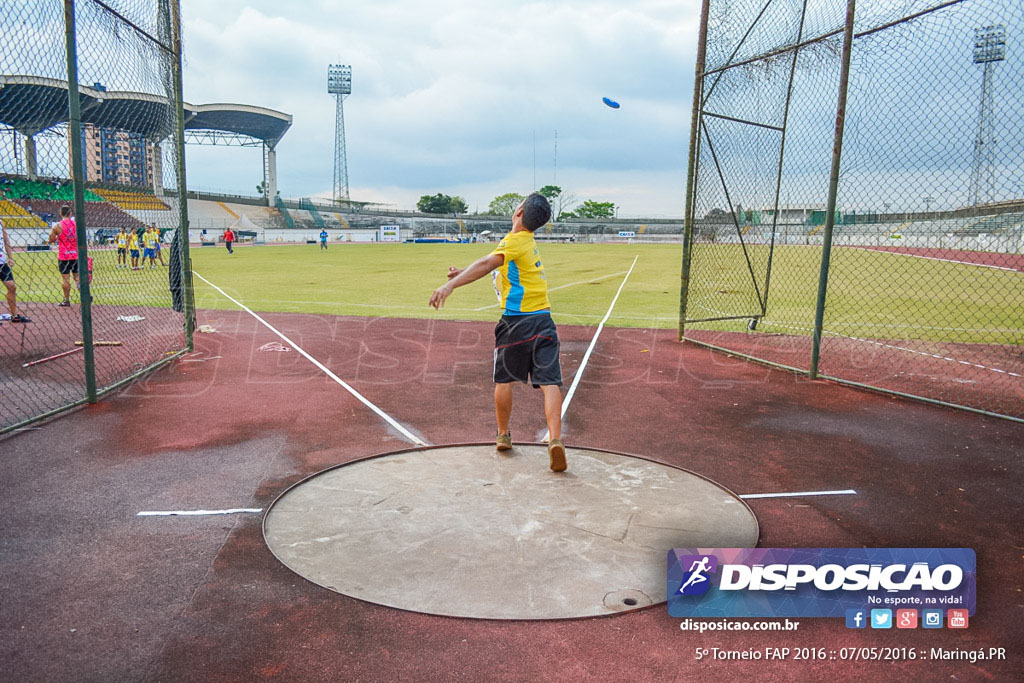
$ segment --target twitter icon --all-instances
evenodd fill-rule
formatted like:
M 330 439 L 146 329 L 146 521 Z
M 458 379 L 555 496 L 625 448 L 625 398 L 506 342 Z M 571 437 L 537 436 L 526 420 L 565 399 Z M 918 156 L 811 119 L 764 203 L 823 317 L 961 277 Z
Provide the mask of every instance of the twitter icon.
M 892 611 L 889 609 L 871 609 L 871 627 L 877 629 L 892 629 Z

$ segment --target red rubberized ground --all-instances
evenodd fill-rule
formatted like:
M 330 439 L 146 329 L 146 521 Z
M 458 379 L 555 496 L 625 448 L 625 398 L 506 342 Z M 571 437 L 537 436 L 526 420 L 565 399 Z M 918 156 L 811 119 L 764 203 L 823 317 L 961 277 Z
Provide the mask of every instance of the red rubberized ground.
M 828 335 L 823 337 L 819 374 L 879 388 L 1024 419 L 1024 358 L 1020 346 L 992 344 L 971 344 L 912 339 L 856 338 Z M 808 335 L 771 333 L 772 323 L 763 324 L 759 333 L 742 333 L 723 331 L 687 330 L 687 337 L 725 349 L 806 371 L 809 367 L 812 350 L 812 338 Z
M 839 619 L 802 620 L 796 633 L 682 632 L 662 605 L 613 617 L 544 623 L 475 621 L 408 613 L 358 601 L 309 584 L 276 561 L 263 542 L 259 514 L 218 517 L 136 517 L 140 510 L 264 508 L 296 480 L 340 462 L 408 446 L 408 442 L 298 354 L 257 350 L 277 338 L 245 313 L 210 311 L 199 316 L 219 332 L 196 336 L 196 352 L 100 403 L 0 440 L 0 659 L 7 680 L 583 680 L 669 680 L 709 676 L 802 680 L 828 678 L 1012 679 L 1019 675 L 1024 627 L 1020 581 L 1020 529 L 1024 425 L 820 382 L 677 342 L 671 330 L 605 329 L 566 418 L 568 443 L 634 453 L 697 471 L 740 493 L 856 489 L 856 496 L 752 500 L 764 546 L 973 547 L 978 555 L 978 610 L 966 631 L 852 631 Z M 494 433 L 490 380 L 492 324 L 268 314 L 265 318 L 416 434 L 433 444 L 489 440 Z M 980 662 L 694 661 L 695 648 L 864 647 L 1008 648 L 1009 660 Z M 539 392 L 519 387 L 513 414 L 513 437 L 533 442 L 544 429 Z M 592 328 L 562 326 L 563 368 L 569 382 L 593 334 Z
M 881 246 L 858 246 L 858 248 L 904 254 L 957 263 L 988 266 L 1024 272 L 1024 254 L 1016 253 L 1002 253 L 981 251 L 923 247 Z

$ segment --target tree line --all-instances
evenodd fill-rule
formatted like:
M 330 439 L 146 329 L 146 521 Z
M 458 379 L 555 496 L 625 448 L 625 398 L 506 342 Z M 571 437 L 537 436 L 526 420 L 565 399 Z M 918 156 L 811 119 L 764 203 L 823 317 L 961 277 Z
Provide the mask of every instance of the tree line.
M 552 207 L 552 220 L 559 221 L 571 218 L 601 219 L 614 217 L 616 208 L 613 202 L 600 202 L 588 199 L 580 203 L 576 195 L 569 193 L 564 193 L 561 187 L 554 185 L 547 185 L 536 191 L 548 199 Z M 417 204 L 417 208 L 420 212 L 438 214 L 456 214 L 468 212 L 468 205 L 462 197 L 445 195 L 441 192 L 434 195 L 422 195 Z M 512 216 L 516 208 L 526 197 L 522 194 L 510 192 L 495 197 L 489 204 L 487 215 Z

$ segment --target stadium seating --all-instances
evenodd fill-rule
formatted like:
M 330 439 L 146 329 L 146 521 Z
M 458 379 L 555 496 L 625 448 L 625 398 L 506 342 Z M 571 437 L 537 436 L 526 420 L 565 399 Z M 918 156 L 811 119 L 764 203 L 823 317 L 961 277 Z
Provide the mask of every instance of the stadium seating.
M 94 188 L 94 193 L 121 209 L 138 211 L 153 210 L 169 210 L 169 207 L 154 195 L 150 193 L 120 189 Z
M 283 229 L 287 226 L 279 211 L 265 206 L 230 203 L 219 201 L 188 199 L 188 210 L 191 227 L 195 229 L 206 229 L 210 231 L 221 231 L 235 222 L 239 216 L 244 214 L 257 226 L 266 229 Z
M 975 235 L 986 234 L 997 235 L 1010 233 L 1021 228 L 1024 221 L 1024 213 L 1007 213 L 982 218 L 971 222 L 956 229 L 955 234 L 960 235 Z
M 128 229 L 146 228 L 145 224 L 112 204 L 102 201 L 87 201 L 85 205 L 85 217 L 87 228 L 117 228 L 124 227 Z M 49 216 L 55 222 L 59 216 L 60 207 L 68 203 L 65 201 L 58 201 L 50 199 L 22 199 L 15 202 L 25 210 L 42 217 Z
M 37 216 L 29 212 L 25 209 L 14 202 L 6 199 L 0 199 L 0 221 L 6 228 L 48 228 L 47 223 Z
M 321 214 L 324 219 L 326 227 L 334 229 L 345 228 L 349 228 L 347 222 L 343 222 L 342 216 L 338 213 L 334 212 L 325 212 Z
M 66 179 L 49 182 L 9 176 L 2 176 L 0 180 L 0 194 L 9 199 L 30 199 L 51 200 L 64 203 L 74 202 L 74 192 L 72 182 Z M 86 188 L 85 197 L 85 202 L 102 202 L 104 199 Z
M 307 209 L 288 209 L 291 215 L 295 224 L 295 228 L 305 230 L 319 232 L 322 227 L 318 225 L 314 216 Z

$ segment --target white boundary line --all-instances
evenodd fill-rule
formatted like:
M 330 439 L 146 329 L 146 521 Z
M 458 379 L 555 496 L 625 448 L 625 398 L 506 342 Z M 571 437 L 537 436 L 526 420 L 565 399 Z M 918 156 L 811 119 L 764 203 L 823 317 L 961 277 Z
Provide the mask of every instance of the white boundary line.
M 561 410 L 561 416 L 563 419 L 565 415 L 581 379 L 585 368 L 594 349 L 599 336 L 605 324 L 609 318 L 620 294 L 626 283 L 638 259 L 638 255 L 636 255 L 632 263 L 618 289 L 605 315 L 599 324 L 577 371 L 570 388 L 563 400 Z M 542 441 L 548 441 L 550 437 L 550 431 L 546 430 Z
M 234 508 L 236 509 L 216 510 L 188 510 L 166 511 L 142 511 L 136 514 L 140 517 L 147 516 L 192 516 L 221 515 L 245 513 L 260 513 L 263 509 L 255 508 Z
M 420 446 L 430 445 L 417 437 L 393 418 L 363 396 L 347 383 L 291 340 L 243 304 L 229 295 L 197 272 L 193 270 L 193 274 L 215 289 L 228 299 L 255 318 L 259 322 L 283 340 L 308 360 L 394 428 L 406 438 L 413 443 Z
M 561 285 L 547 289 L 548 292 L 554 291 L 569 287 L 596 282 L 616 276 L 625 274 L 628 271 L 620 271 L 620 272 L 609 274 L 588 280 L 575 282 Z M 500 303 L 496 303 L 487 306 L 471 309 L 476 312 L 499 307 Z
M 1015 268 L 997 266 L 988 264 L 925 256 L 904 252 L 858 245 L 845 245 L 854 248 L 869 251 L 886 253 L 910 257 L 956 264 L 974 266 L 1013 272 L 1020 273 L 1024 272 Z
M 772 498 L 795 497 L 815 496 L 838 495 L 854 495 L 858 494 L 855 490 L 849 489 L 847 490 L 819 491 L 803 492 L 777 493 L 747 494 L 737 496 L 742 499 L 759 499 Z

